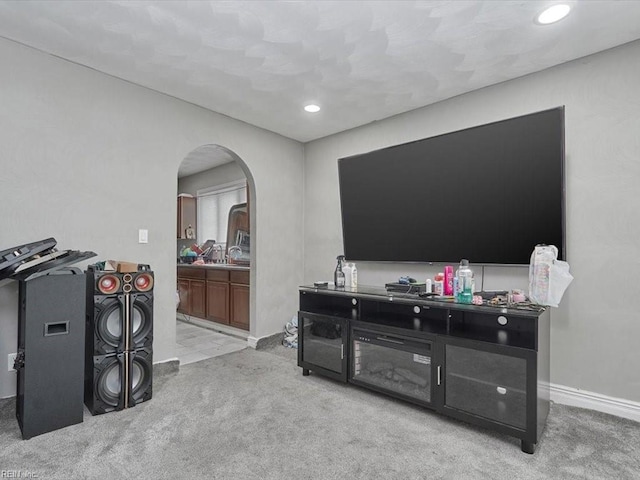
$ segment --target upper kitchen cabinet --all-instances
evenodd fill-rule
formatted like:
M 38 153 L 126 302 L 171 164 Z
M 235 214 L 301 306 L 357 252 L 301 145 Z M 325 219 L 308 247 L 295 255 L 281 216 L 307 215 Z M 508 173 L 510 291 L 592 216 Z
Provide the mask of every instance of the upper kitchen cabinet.
M 177 238 L 182 239 L 196 239 L 197 201 L 195 197 L 179 195 L 177 198 Z

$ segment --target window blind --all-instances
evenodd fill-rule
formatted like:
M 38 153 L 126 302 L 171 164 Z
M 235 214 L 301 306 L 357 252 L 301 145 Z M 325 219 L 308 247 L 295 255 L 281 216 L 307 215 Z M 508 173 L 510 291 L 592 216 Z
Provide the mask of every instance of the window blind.
M 246 184 L 244 182 L 222 187 L 212 187 L 211 189 L 199 190 L 197 194 L 198 209 L 198 224 L 197 235 L 198 243 L 201 244 L 208 240 L 214 240 L 218 243 L 226 243 L 229 211 L 233 205 L 244 203 L 246 202 Z

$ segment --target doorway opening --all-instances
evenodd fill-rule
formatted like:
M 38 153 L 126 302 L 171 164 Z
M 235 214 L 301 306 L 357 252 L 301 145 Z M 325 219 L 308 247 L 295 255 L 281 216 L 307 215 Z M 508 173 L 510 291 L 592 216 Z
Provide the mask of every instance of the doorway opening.
M 176 352 L 181 364 L 187 364 L 247 347 L 247 339 L 252 331 L 252 297 L 251 272 L 255 267 L 255 232 L 255 186 L 252 175 L 244 161 L 232 151 L 220 145 L 209 144 L 198 147 L 189 153 L 180 164 L 177 185 L 177 233 L 176 252 L 177 274 L 176 297 Z

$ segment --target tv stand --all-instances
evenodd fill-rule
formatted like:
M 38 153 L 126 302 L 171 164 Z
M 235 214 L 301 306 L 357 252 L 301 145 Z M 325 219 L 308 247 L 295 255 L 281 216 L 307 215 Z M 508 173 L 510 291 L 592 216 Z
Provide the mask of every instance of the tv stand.
M 355 288 L 337 289 L 330 287 L 302 286 L 300 291 L 298 363 L 304 376 L 315 373 L 408 401 L 460 420 L 518 438 L 523 452 L 532 454 L 544 428 L 549 410 L 549 309 L 534 307 L 526 309 L 468 305 L 434 299 L 423 299 L 415 295 L 388 293 L 384 288 L 361 286 Z

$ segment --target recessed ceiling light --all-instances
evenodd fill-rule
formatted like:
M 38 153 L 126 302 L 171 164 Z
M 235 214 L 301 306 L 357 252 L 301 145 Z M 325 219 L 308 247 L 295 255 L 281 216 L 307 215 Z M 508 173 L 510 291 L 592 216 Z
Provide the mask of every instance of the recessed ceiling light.
M 570 10 L 570 6 L 566 4 L 557 4 L 548 8 L 538 15 L 536 19 L 536 23 L 543 25 L 554 23 L 562 19 L 568 14 Z
M 304 106 L 304 110 L 310 113 L 315 113 L 319 111 L 320 111 L 320 106 L 313 104 L 309 104 Z

